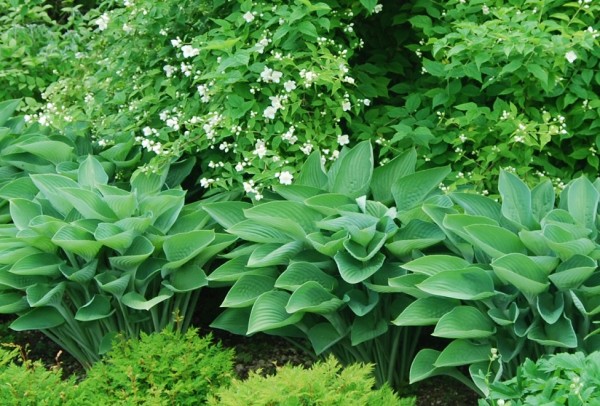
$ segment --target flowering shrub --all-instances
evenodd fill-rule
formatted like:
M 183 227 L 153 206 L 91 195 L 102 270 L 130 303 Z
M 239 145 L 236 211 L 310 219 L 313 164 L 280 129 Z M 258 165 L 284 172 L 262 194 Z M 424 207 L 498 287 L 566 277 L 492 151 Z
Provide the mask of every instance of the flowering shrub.
M 93 121 L 97 143 L 108 146 L 116 133 L 130 133 L 139 144 L 163 160 L 190 153 L 200 157 L 202 176 L 198 180 L 203 188 L 243 186 L 246 192 L 260 200 L 264 186 L 275 183 L 289 184 L 294 177 L 299 163 L 315 149 L 319 149 L 327 160 L 335 160 L 342 146 L 351 142 L 344 125 L 360 114 L 371 101 L 364 95 L 351 70 L 350 59 L 362 43 L 353 30 L 353 21 L 368 10 L 381 11 L 374 2 L 363 2 L 367 7 L 347 1 L 330 1 L 312 4 L 307 2 L 241 2 L 153 1 L 124 1 L 123 7 L 90 12 L 87 17 L 94 32 L 87 49 L 75 55 L 80 63 L 78 72 L 53 84 L 45 93 L 51 104 L 41 114 L 49 114 L 56 126 L 66 119 Z

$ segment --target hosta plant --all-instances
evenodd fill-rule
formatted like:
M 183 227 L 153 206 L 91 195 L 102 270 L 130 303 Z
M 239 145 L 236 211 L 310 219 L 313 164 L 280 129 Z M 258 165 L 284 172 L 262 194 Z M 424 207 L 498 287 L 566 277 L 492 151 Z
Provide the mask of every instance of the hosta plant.
M 511 377 L 526 357 L 533 359 L 557 351 L 582 350 L 590 352 L 600 348 L 598 323 L 600 310 L 598 299 L 600 276 L 597 270 L 597 261 L 600 256 L 597 222 L 600 182 L 581 177 L 568 184 L 555 205 L 554 189 L 548 180 L 531 189 L 517 177 L 507 172 L 501 172 L 499 183 L 501 204 L 491 198 L 469 193 L 452 193 L 435 203 L 427 202 L 422 208 L 445 235 L 445 244 L 453 252 L 422 256 L 401 266 L 409 272 L 410 279 L 390 279 L 390 285 L 402 285 L 415 299 L 392 323 L 402 326 L 435 326 L 432 335 L 453 340 L 441 351 L 423 349 L 416 357 L 411 368 L 411 382 L 417 381 L 437 374 L 449 374 L 469 383 L 456 367 L 469 366 L 473 387 L 487 391 L 485 381 Z M 498 361 L 490 368 L 490 358 Z
M 239 202 L 210 203 L 201 206 L 231 234 L 244 243 L 226 256 L 230 259 L 207 277 L 211 284 L 231 286 L 221 306 L 227 308 L 212 325 L 239 334 L 253 334 L 261 332 L 285 336 L 293 340 L 307 338 L 316 354 L 332 352 L 347 363 L 358 361 L 374 363 L 376 376 L 380 384 L 386 381 L 394 386 L 405 379 L 405 374 L 419 336 L 419 330 L 399 328 L 389 323 L 406 305 L 409 297 L 388 284 L 388 279 L 400 277 L 408 272 L 399 266 L 400 262 L 412 259 L 414 254 L 438 243 L 446 237 L 435 224 L 425 221 L 420 205 L 429 195 L 439 193 L 438 185 L 450 170 L 446 168 L 415 172 L 416 153 L 411 149 L 384 166 L 374 169 L 372 147 L 365 141 L 350 149 L 344 149 L 339 158 L 325 173 L 319 154 L 310 155 L 294 185 L 275 187 L 271 201 L 255 205 Z
M 98 359 L 98 353 L 107 349 L 114 334 L 121 332 L 127 337 L 137 337 L 141 331 L 158 331 L 171 324 L 180 329 L 187 328 L 201 287 L 208 283 L 202 267 L 219 252 L 233 242 L 235 237 L 213 231 L 208 225 L 210 217 L 195 204 L 185 205 L 185 193 L 180 187 L 167 189 L 168 167 L 157 173 L 136 171 L 125 189 L 108 184 L 108 176 L 100 162 L 90 155 L 74 170 L 59 174 L 35 174 L 12 181 L 0 189 L 0 197 L 8 200 L 12 223 L 0 226 L 0 312 L 20 315 L 10 326 L 16 330 L 40 330 L 68 351 L 87 368 Z

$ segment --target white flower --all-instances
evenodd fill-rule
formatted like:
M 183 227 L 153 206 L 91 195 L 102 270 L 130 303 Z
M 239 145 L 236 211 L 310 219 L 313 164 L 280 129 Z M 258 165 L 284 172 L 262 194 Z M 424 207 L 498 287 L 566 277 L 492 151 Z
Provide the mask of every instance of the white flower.
M 273 71 L 271 75 L 271 81 L 275 83 L 279 83 L 282 76 L 282 72 L 277 71 Z
M 279 180 L 281 184 L 286 185 L 291 185 L 293 179 L 293 175 L 288 171 L 283 171 L 279 176 Z
M 274 119 L 277 111 L 277 109 L 272 106 L 269 106 L 264 110 L 263 115 L 264 117 L 270 119 Z
M 488 6 L 484 4 L 482 7 L 482 12 L 484 15 L 488 15 L 490 12 L 490 10 Z
M 349 139 L 348 135 L 344 134 L 337 136 L 337 141 L 340 146 L 346 145 L 349 144 Z
M 152 129 L 150 127 L 146 126 L 147 127 L 144 127 L 142 131 L 145 136 L 150 136 L 152 133 Z
M 122 28 L 125 33 L 129 33 L 133 31 L 133 28 L 129 25 L 128 24 L 124 24 L 122 27 Z
M 109 17 L 107 13 L 103 13 L 96 21 L 95 19 L 95 24 L 98 25 L 98 29 L 101 31 L 103 31 L 108 27 Z
M 288 80 L 282 85 L 284 85 L 284 89 L 288 92 L 290 92 L 296 89 L 296 82 L 292 80 Z
M 283 108 L 282 102 L 282 98 L 279 96 L 270 96 L 269 98 L 271 101 L 271 105 L 274 109 L 278 110 Z
M 279 71 L 274 70 L 265 66 L 263 70 L 260 75 L 261 80 L 267 83 L 269 82 L 278 83 L 279 83 L 282 77 L 283 73 Z
M 165 65 L 163 68 L 167 77 L 172 77 L 174 72 L 176 71 L 176 67 L 169 65 Z
M 181 46 L 181 42 L 182 42 L 180 38 L 178 36 L 176 39 L 172 39 L 171 42 L 172 46 L 178 48 Z
M 256 144 L 255 145 L 255 149 L 253 152 L 253 154 L 258 156 L 261 160 L 266 154 L 267 152 L 267 149 L 265 145 L 265 142 L 261 140 L 257 140 Z
M 347 111 L 351 110 L 351 105 L 350 101 L 346 100 L 342 103 L 342 109 L 343 111 Z
M 572 63 L 578 58 L 576 53 L 573 51 L 568 51 L 565 55 L 565 57 L 569 63 Z
M 192 47 L 194 46 L 189 45 L 185 45 L 181 47 L 182 53 L 183 51 L 183 56 L 184 58 L 188 58 L 196 56 L 199 54 L 199 49 Z
M 243 16 L 244 20 L 248 23 L 252 22 L 254 19 L 255 18 L 252 12 L 248 11 Z
M 382 11 L 383 7 L 383 5 L 382 4 L 378 4 L 374 7 L 373 12 L 375 14 L 376 14 Z
M 243 164 L 242 163 L 238 163 L 237 165 L 236 163 L 235 169 L 237 172 L 241 172 L 244 168 Z

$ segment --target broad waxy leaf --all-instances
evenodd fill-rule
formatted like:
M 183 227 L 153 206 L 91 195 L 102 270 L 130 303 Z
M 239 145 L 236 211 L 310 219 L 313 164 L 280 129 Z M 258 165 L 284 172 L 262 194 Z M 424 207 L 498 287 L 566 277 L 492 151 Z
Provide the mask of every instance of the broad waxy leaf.
M 208 285 L 208 281 L 205 272 L 198 265 L 186 264 L 170 274 L 169 281 L 163 281 L 162 285 L 175 293 L 179 293 L 192 291 Z
M 539 313 L 542 318 L 545 322 L 549 324 L 553 324 L 557 322 L 560 317 L 563 313 L 564 309 L 564 298 L 563 294 L 557 293 L 550 293 L 546 292 L 536 297 L 536 306 Z
M 356 259 L 346 252 L 340 251 L 333 257 L 338 267 L 339 273 L 343 280 L 351 284 L 356 284 L 365 280 L 371 276 L 379 270 L 385 261 L 385 255 L 378 253 L 373 256 L 370 260 L 363 262 Z
M 486 271 L 479 268 L 471 267 L 465 269 L 444 271 L 431 276 L 426 279 L 417 285 L 420 290 L 436 296 L 465 300 L 479 300 L 494 296 L 494 284 L 492 278 Z
M 328 182 L 328 178 L 323 168 L 323 164 L 321 162 L 321 156 L 316 150 L 307 158 L 303 165 L 295 182 L 296 185 L 308 186 L 320 189 L 325 189 Z
M 490 264 L 497 276 L 503 281 L 511 284 L 525 294 L 534 296 L 538 295 L 547 290 L 549 285 L 547 273 L 534 261 L 529 257 L 525 255 L 517 253 L 512 253 L 497 258 Z
M 417 154 L 415 149 L 411 148 L 384 165 L 374 169 L 370 187 L 373 195 L 373 199 L 387 205 L 393 203 L 392 187 L 397 183 L 400 178 L 414 173 L 417 159 Z
M 514 223 L 529 230 L 535 227 L 535 222 L 532 213 L 532 201 L 531 192 L 524 182 L 514 175 L 503 170 L 500 173 L 498 188 L 502 198 L 502 214 Z
M 327 216 L 338 214 L 340 210 L 340 207 L 348 206 L 352 206 L 356 204 L 355 201 L 346 195 L 335 193 L 322 193 L 309 198 L 304 201 L 307 206 Z
M 247 334 L 271 330 L 295 324 L 302 319 L 304 313 L 295 313 L 291 315 L 284 309 L 291 296 L 289 293 L 281 291 L 271 291 L 263 294 L 257 298 L 252 308 L 249 318 Z
M 330 323 L 324 322 L 325 323 L 320 323 L 313 326 L 308 330 L 307 335 L 312 345 L 316 355 L 320 355 L 325 351 L 330 348 L 346 336 L 340 333 Z
M 298 185 L 296 181 L 294 185 L 274 185 L 272 190 L 288 201 L 305 202 L 306 199 L 325 193 L 322 189 L 317 188 L 309 186 Z
M 354 314 L 360 317 L 364 316 L 371 312 L 379 302 L 379 293 L 369 290 L 365 294 L 364 290 L 356 289 L 352 289 L 344 294 L 343 301 L 347 303 L 349 308 L 351 309 Z
M 596 230 L 596 221 L 598 210 L 598 204 L 600 200 L 600 193 L 588 179 L 582 176 L 570 183 L 567 191 L 567 201 L 568 211 L 578 223 L 589 229 Z M 594 231 L 594 237 L 597 233 Z
M 259 296 L 266 292 L 272 291 L 275 283 L 275 279 L 269 276 L 257 275 L 244 275 L 238 279 L 235 283 L 229 290 L 223 302 L 222 302 L 221 307 L 235 308 L 252 306 Z
M 104 245 L 113 249 L 123 254 L 131 245 L 136 235 L 135 231 L 131 230 L 124 230 L 112 223 L 100 223 L 94 232 L 94 236 L 96 240 Z
M 217 317 L 210 325 L 211 328 L 216 328 L 224 330 L 237 335 L 245 335 L 248 330 L 248 324 L 251 308 L 228 308 Z
M 65 161 L 68 161 L 74 158 L 73 150 L 74 148 L 63 142 L 41 138 L 38 140 L 32 140 L 29 142 L 22 143 L 16 146 L 17 151 L 22 152 L 27 152 L 50 162 L 55 165 Z
M 388 325 L 387 321 L 380 318 L 376 318 L 368 316 L 355 318 L 351 328 L 350 336 L 352 345 L 355 346 L 378 337 L 384 334 L 388 331 Z
M 197 230 L 165 237 L 163 248 L 166 258 L 170 262 L 165 267 L 169 269 L 174 269 L 180 267 L 194 258 L 215 239 L 215 233 L 211 230 Z
M 41 206 L 35 202 L 20 198 L 10 199 L 10 214 L 13 224 L 20 230 L 26 229 L 32 219 L 38 216 L 43 214 Z
M 446 238 L 444 232 L 440 230 L 438 226 L 432 223 L 423 221 L 417 219 L 409 222 L 407 226 L 399 230 L 396 234 L 393 241 L 387 244 L 386 247 L 391 253 L 401 258 L 412 253 L 413 250 L 420 250 L 435 245 Z
M 537 184 L 531 191 L 532 207 L 532 212 L 534 219 L 538 222 L 545 217 L 547 213 L 554 209 L 555 197 L 555 192 L 550 179 Z
M 275 268 L 250 268 L 246 267 L 249 256 L 240 256 L 235 258 L 231 259 L 220 266 L 207 276 L 208 282 L 215 282 L 230 283 L 237 281 L 242 276 L 247 274 L 250 275 L 275 275 L 276 271 Z
M 368 261 L 376 255 L 380 251 L 384 244 L 387 238 L 387 235 L 381 232 L 375 231 L 374 235 L 367 244 L 366 246 L 361 244 L 357 242 L 353 239 L 346 240 L 342 243 L 347 252 L 357 260 L 364 262 Z
M 52 205 L 54 209 L 64 216 L 66 216 L 73 206 L 70 202 L 70 197 L 65 195 L 61 190 L 65 188 L 79 188 L 79 186 L 76 182 L 65 176 L 48 173 L 49 174 L 35 174 L 30 176 L 34 184 Z
M 32 181 L 30 177 L 21 177 L 12 180 L 3 185 L 0 189 L 0 198 L 7 200 L 15 198 L 22 198 L 31 201 L 39 191 L 35 185 Z
M 61 307 L 62 298 L 66 288 L 66 282 L 61 282 L 55 285 L 51 284 L 37 284 L 30 286 L 26 289 L 27 299 L 28 302 L 31 307 L 40 307 L 49 306 L 59 308 Z
M 348 232 L 344 230 L 341 230 L 336 232 L 332 235 L 328 237 L 320 232 L 311 233 L 306 236 L 307 241 L 312 245 L 314 249 L 320 253 L 330 257 L 333 257 L 336 253 L 342 249 L 344 242 L 350 238 Z
M 401 276 L 390 278 L 388 282 L 389 286 L 396 292 L 402 292 L 417 298 L 427 297 L 427 293 L 418 288 L 418 284 L 422 283 L 427 279 L 427 275 L 417 274 L 408 274 Z
M 315 223 L 323 217 L 320 213 L 300 203 L 291 201 L 273 201 L 260 204 L 244 211 L 245 216 L 250 219 L 267 224 L 293 236 L 297 238 L 304 238 L 308 233 L 317 231 Z
M 436 297 L 424 297 L 416 300 L 405 308 L 402 312 L 396 319 L 392 320 L 392 323 L 399 326 L 416 326 L 435 325 L 441 317 L 460 304 L 459 300 Z
M 519 315 L 519 310 L 517 304 L 513 302 L 507 309 L 493 308 L 488 311 L 488 316 L 497 324 L 503 326 L 510 325 L 515 323 Z
M 559 265 L 555 272 L 547 277 L 559 290 L 564 291 L 577 288 L 592 276 L 598 265 L 597 261 L 587 256 L 579 255 L 575 255 Z
M 465 269 L 471 264 L 461 257 L 446 255 L 427 255 L 422 257 L 421 257 L 402 265 L 402 267 L 410 271 L 430 276 L 444 271 Z
M 400 178 L 392 187 L 391 191 L 398 211 L 407 211 L 421 204 L 425 199 L 433 190 L 437 189 L 439 185 L 451 171 L 449 167 L 440 167 L 420 171 Z
M 564 261 L 575 255 L 580 255 L 587 256 L 596 248 L 596 244 L 587 238 L 578 238 L 569 230 L 565 227 L 557 224 L 548 224 L 543 229 L 543 234 L 549 247 Z
M 147 171 L 139 169 L 134 172 L 130 180 L 131 187 L 132 191 L 135 190 L 139 196 L 155 194 L 161 191 L 162 188 L 165 183 L 166 177 L 168 173 L 168 168 L 162 168 L 158 171 Z
M 52 242 L 65 250 L 76 254 L 88 261 L 93 260 L 103 245 L 95 240 L 93 234 L 83 228 L 71 225 L 64 225 L 52 238 Z
M 106 185 L 109 179 L 102 165 L 96 158 L 91 155 L 87 155 L 89 156 L 80 164 L 78 171 L 78 182 L 81 186 L 94 189 L 99 185 Z
M 154 246 L 149 239 L 143 236 L 138 236 L 133 241 L 129 248 L 121 255 L 109 257 L 110 264 L 115 268 L 125 271 L 134 270 L 150 256 L 154 251 Z
M 250 267 L 261 267 L 279 265 L 287 265 L 291 259 L 302 250 L 303 246 L 302 241 L 294 241 L 284 244 L 262 244 L 252 251 L 247 266 Z
M 487 343 L 483 344 L 475 344 L 471 341 L 458 339 L 451 342 L 439 355 L 434 364 L 437 367 L 443 367 L 467 365 L 479 362 L 488 361 L 491 354 L 491 345 Z
M 162 302 L 172 297 L 174 293 L 170 289 L 162 288 L 158 294 L 154 296 L 150 299 L 146 299 L 144 296 L 139 293 L 135 292 L 128 292 L 122 296 L 121 301 L 124 305 L 136 310 L 142 310 L 147 311 Z
M 60 276 L 59 266 L 65 262 L 64 260 L 54 254 L 48 253 L 39 253 L 22 257 L 22 258 L 16 261 L 10 269 L 11 273 L 18 275 L 45 276 L 52 277 Z
M 476 308 L 469 306 L 458 306 L 442 316 L 437 323 L 434 331 L 431 335 L 445 338 L 466 339 L 485 338 L 493 335 L 496 330 L 493 322 Z
M 99 320 L 104 318 L 109 317 L 117 310 L 112 307 L 109 297 L 102 295 L 96 294 L 90 301 L 76 311 L 75 320 L 82 321 L 90 321 Z
M 450 196 L 454 202 L 455 202 L 465 210 L 465 214 L 479 216 L 487 217 L 496 221 L 500 221 L 501 215 L 501 205 L 492 199 L 478 194 L 454 192 Z
M 337 279 L 327 274 L 314 264 L 307 262 L 292 262 L 282 274 L 277 279 L 274 286 L 277 288 L 288 290 L 292 292 L 308 281 L 315 281 L 328 291 L 332 291 L 338 284 Z
M 271 227 L 268 223 L 264 223 L 253 220 L 242 220 L 226 230 L 227 232 L 247 241 L 263 243 L 280 243 L 292 241 L 292 237 L 276 228 Z
M 22 315 L 10 324 L 10 328 L 15 331 L 38 330 L 50 329 L 61 325 L 66 321 L 57 309 L 53 307 L 37 307 Z
M 84 283 L 88 282 L 95 276 L 98 263 L 97 258 L 84 266 L 80 268 L 76 268 L 63 264 L 58 267 L 63 276 L 69 280 L 78 283 Z
M 534 325 L 527 335 L 528 339 L 532 340 L 546 346 L 565 348 L 577 348 L 578 342 L 576 334 L 570 319 L 563 314 L 555 324 L 548 324 L 539 322 Z
M 328 184 L 330 192 L 343 194 L 352 198 L 356 198 L 367 194 L 372 177 L 374 161 L 373 153 L 371 145 L 367 140 L 358 144 L 344 155 L 340 156 L 337 171 L 331 170 L 328 174 Z
M 0 295 L 0 314 L 15 314 L 20 313 L 28 309 L 29 305 L 25 297 L 22 293 L 14 292 L 2 292 Z
M 469 239 L 475 247 L 479 248 L 491 257 L 496 258 L 509 253 L 526 253 L 526 248 L 520 240 L 518 236 L 504 228 L 497 226 L 481 224 L 476 224 L 465 227 L 465 231 L 469 234 Z
M 101 290 L 112 294 L 119 299 L 124 293 L 128 287 L 131 276 L 129 273 L 105 272 L 97 274 L 94 278 Z
M 308 281 L 295 290 L 292 294 L 286 306 L 286 311 L 289 313 L 304 312 L 320 314 L 325 314 L 334 312 L 342 306 L 344 302 L 324 288 L 322 285 L 314 281 Z

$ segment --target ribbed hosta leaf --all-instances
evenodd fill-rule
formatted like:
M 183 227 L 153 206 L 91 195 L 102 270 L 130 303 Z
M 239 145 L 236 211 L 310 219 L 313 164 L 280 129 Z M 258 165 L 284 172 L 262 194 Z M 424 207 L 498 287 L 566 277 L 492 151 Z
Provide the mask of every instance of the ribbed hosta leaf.
M 523 254 L 527 252 L 526 248 L 520 240 L 518 236 L 504 228 L 498 226 L 479 224 L 476 224 L 464 227 L 469 236 L 468 240 L 476 247 L 480 249 L 494 259 L 508 253 L 521 253 Z
M 575 255 L 589 255 L 596 247 L 594 242 L 587 238 L 579 238 L 575 235 L 574 235 L 572 230 L 567 229 L 567 225 L 563 226 L 556 224 L 548 224 L 543 229 L 543 234 L 549 247 L 564 261 Z
M 52 307 L 38 307 L 40 308 L 35 308 L 22 315 L 10 324 L 10 328 L 15 331 L 38 330 L 42 330 L 57 327 L 63 324 L 65 320 L 59 312 L 58 310 Z
M 210 327 L 224 330 L 237 335 L 245 335 L 248 330 L 248 325 L 251 309 L 249 308 L 227 308 L 210 324 Z
M 493 280 L 490 275 L 485 271 L 479 268 L 472 267 L 460 270 L 453 270 L 441 272 L 429 277 L 424 281 L 417 285 L 420 290 L 436 296 L 466 300 L 479 300 L 490 297 L 495 296 Z
M 343 297 L 343 301 L 347 303 L 349 308 L 351 309 L 354 314 L 360 317 L 364 316 L 373 310 L 379 302 L 379 294 L 373 291 L 368 290 L 366 293 L 362 290 L 357 289 L 353 289 L 346 292 Z
M 498 222 L 490 218 L 481 216 L 461 214 L 455 214 L 449 213 L 444 216 L 442 223 L 444 228 L 451 231 L 464 240 L 469 240 L 470 236 L 465 229 L 468 226 L 476 224 L 485 224 L 498 226 Z
M 59 266 L 59 270 L 65 278 L 71 281 L 78 283 L 84 283 L 88 282 L 95 276 L 98 263 L 97 258 L 84 266 L 80 268 L 76 268 L 63 264 Z
M 355 318 L 351 328 L 350 336 L 352 345 L 355 346 L 378 337 L 384 334 L 388 331 L 388 325 L 387 321 L 380 318 L 376 318 L 369 316 Z
M 88 155 L 88 156 L 80 165 L 78 171 L 78 183 L 82 186 L 89 188 L 95 188 L 99 185 L 106 185 L 108 182 L 108 176 L 100 162 L 92 155 Z
M 527 185 L 516 176 L 503 170 L 500 173 L 498 186 L 502 199 L 502 215 L 514 223 L 528 229 L 534 228 L 535 224 L 532 214 L 532 205 L 531 192 Z
M 398 317 L 391 322 L 394 324 L 400 326 L 416 326 L 435 325 L 441 317 L 460 304 L 458 300 L 435 297 L 424 297 L 416 300 L 406 307 Z
M 288 242 L 294 240 L 289 235 L 277 229 L 272 227 L 267 223 L 263 223 L 252 220 L 242 220 L 226 230 L 228 232 L 247 241 L 263 243 L 279 243 Z
M 5 184 L 0 188 L 0 198 L 7 200 L 15 198 L 21 198 L 29 200 L 33 200 L 35 196 L 39 191 L 33 182 L 30 177 L 21 177 L 12 180 Z M 6 179 L 10 179 L 7 175 Z
M 434 365 L 440 353 L 439 351 L 428 349 L 422 349 L 416 355 L 411 365 L 409 376 L 409 382 L 412 384 L 436 375 L 440 374 Z
M 69 197 L 62 193 L 62 188 L 79 188 L 78 184 L 69 178 L 61 175 L 51 174 L 36 174 L 31 176 L 32 181 L 45 197 L 60 214 L 65 215 L 73 208 Z
M 548 324 L 539 322 L 535 324 L 526 337 L 544 346 L 564 348 L 577 348 L 578 342 L 576 334 L 571 321 L 566 315 L 562 315 L 555 324 Z
M 593 236 L 596 236 L 596 223 L 598 208 L 598 204 L 600 200 L 600 194 L 589 180 L 583 176 L 571 182 L 567 191 L 567 201 L 568 211 L 578 223 L 593 231 Z
M 55 285 L 53 284 L 36 284 L 31 286 L 26 289 L 27 299 L 28 302 L 31 307 L 44 307 L 42 306 L 60 307 L 66 287 L 66 282 L 61 282 Z
M 199 254 L 215 239 L 215 233 L 211 230 L 198 230 L 166 237 L 163 248 L 166 258 L 169 262 L 165 267 L 169 269 L 174 269 L 179 267 L 191 260 Z
M 24 199 L 16 198 L 18 199 L 10 199 L 10 214 L 13 224 L 20 230 L 26 229 L 33 218 L 42 215 L 42 209 L 40 205 L 34 202 Z
M 152 218 L 148 215 L 143 215 L 145 216 L 126 218 L 113 223 L 117 226 L 124 230 L 131 230 L 139 234 L 145 233 L 152 224 Z
M 174 293 L 170 289 L 163 288 L 157 295 L 149 299 L 147 299 L 142 295 L 136 292 L 130 292 L 123 295 L 120 301 L 126 306 L 136 310 L 142 310 L 147 311 L 151 309 L 160 303 L 172 297 Z
M 109 257 L 109 261 L 112 267 L 125 271 L 134 270 L 154 252 L 154 245 L 145 236 L 138 236 L 133 241 L 129 248 L 125 251 L 123 255 Z
M 187 264 L 170 274 L 168 282 L 163 280 L 162 285 L 175 293 L 179 293 L 192 291 L 208 285 L 208 281 L 205 272 L 199 266 L 191 264 Z
M 418 273 L 431 276 L 444 271 L 465 269 L 470 265 L 467 261 L 459 257 L 447 255 L 426 255 L 402 265 L 402 268 Z
M 27 301 L 25 296 L 21 293 L 13 292 L 2 292 L 0 295 L 0 314 L 15 314 L 20 313 L 24 311 L 30 307 Z
M 115 272 L 104 272 L 95 276 L 94 278 L 101 290 L 112 294 L 118 298 L 120 298 L 127 289 L 131 277 L 132 276 L 128 273 L 123 274 Z
M 275 273 L 274 268 L 250 268 L 246 267 L 249 256 L 240 256 L 235 258 L 231 259 L 220 266 L 207 276 L 207 279 L 211 282 L 216 282 L 229 283 L 237 281 L 242 276 L 247 274 L 250 275 Z
M 59 266 L 65 262 L 64 260 L 54 254 L 46 253 L 39 253 L 23 257 L 14 263 L 10 270 L 11 273 L 19 275 L 35 275 L 53 277 L 60 275 Z
M 184 197 L 186 192 L 176 189 L 163 191 L 160 196 L 152 196 L 145 199 L 141 200 L 139 206 L 142 213 L 152 213 L 154 217 L 153 225 L 163 233 L 168 233 L 175 222 L 185 203 Z
M 485 338 L 494 334 L 496 330 L 492 321 L 482 313 L 477 308 L 469 306 L 457 306 L 449 312 L 442 316 L 438 322 L 432 335 L 445 338 L 466 339 Z
M 291 259 L 302 250 L 303 246 L 302 241 L 293 241 L 285 244 L 263 244 L 258 246 L 252 253 L 248 261 L 247 267 L 261 267 L 279 265 L 287 265 Z
M 555 273 L 548 276 L 551 281 L 559 290 L 564 291 L 577 288 L 593 275 L 594 272 L 597 268 L 597 261 L 587 256 L 579 255 L 575 255 L 558 266 Z
M 75 209 L 85 218 L 97 219 L 103 221 L 112 221 L 117 220 L 117 216 L 110 208 L 98 193 L 79 188 L 62 188 L 61 191 L 69 200 Z
M 315 325 L 308 330 L 307 335 L 312 345 L 316 355 L 320 355 L 325 351 L 345 337 L 345 335 L 340 334 L 330 323 L 324 322 Z
M 502 256 L 494 260 L 491 264 L 497 276 L 502 280 L 515 286 L 519 291 L 528 295 L 537 295 L 547 290 L 549 284 L 547 274 L 540 266 L 527 256 L 522 254 L 515 253 Z
M 393 254 L 400 258 L 410 254 L 415 250 L 423 249 L 434 245 L 446 238 L 444 232 L 440 230 L 438 226 L 432 223 L 419 220 L 412 220 L 407 226 L 399 230 L 394 237 L 394 241 L 386 244 L 386 248 Z
M 315 281 L 328 291 L 332 291 L 337 285 L 337 279 L 327 274 L 314 264 L 307 262 L 292 262 L 287 268 L 277 279 L 275 285 L 276 288 L 288 290 L 293 292 L 295 290 L 306 282 L 311 281 Z
M 539 313 L 542 318 L 545 322 L 549 324 L 553 324 L 557 322 L 560 317 L 563 313 L 564 309 L 564 298 L 563 294 L 556 292 L 548 293 L 550 292 L 546 292 L 536 297 L 536 306 Z
M 433 364 L 437 367 L 444 367 L 466 365 L 489 360 L 491 353 L 491 345 L 487 343 L 483 344 L 476 344 L 468 340 L 462 340 L 458 339 L 451 342 L 439 355 L 437 359 Z
M 148 171 L 139 169 L 134 172 L 130 179 L 131 189 L 136 191 L 139 196 L 155 194 L 160 192 L 165 182 L 168 171 L 167 168 L 164 168 L 158 172 L 154 171 Z
M 100 223 L 94 232 L 94 236 L 96 240 L 104 245 L 121 253 L 124 253 L 127 248 L 131 245 L 136 235 L 136 233 L 132 230 L 123 230 L 119 227 L 111 223 Z
M 373 171 L 374 160 L 372 148 L 369 142 L 365 141 L 358 144 L 345 154 L 340 156 L 339 160 L 336 164 L 336 170 L 331 169 L 328 174 L 328 187 L 331 192 L 343 194 L 353 198 L 366 195 L 368 191 Z
M 325 193 L 322 189 L 297 184 L 297 180 L 294 185 L 277 185 L 273 186 L 273 191 L 274 191 L 286 200 L 299 202 L 303 202 L 309 198 L 320 194 Z
M 411 148 L 384 165 L 374 169 L 370 187 L 373 195 L 374 200 L 381 202 L 387 205 L 393 203 L 392 187 L 397 183 L 400 178 L 414 173 L 416 164 L 417 154 L 415 149 Z
M 343 241 L 343 245 L 347 252 L 357 260 L 364 262 L 368 261 L 374 257 L 380 251 L 387 239 L 387 234 L 377 231 L 376 231 L 370 241 L 365 245 L 360 244 L 351 239 Z
M 319 221 L 315 224 L 321 229 L 335 232 L 353 230 L 351 229 L 360 230 L 372 230 L 371 235 L 375 232 L 377 223 L 379 222 L 379 218 L 363 213 L 342 212 L 340 216 L 328 218 Z
M 532 206 L 532 213 L 535 220 L 539 222 L 547 213 L 554 209 L 555 197 L 555 191 L 550 180 L 546 179 L 546 180 L 538 184 L 531 190 Z
M 88 261 L 90 261 L 96 257 L 102 246 L 103 245 L 95 240 L 92 233 L 80 227 L 69 225 L 64 225 L 52 238 L 52 242 L 65 250 L 76 254 Z
M 408 274 L 406 275 L 390 278 L 388 282 L 389 286 L 394 289 L 395 292 L 405 293 L 416 298 L 420 298 L 429 296 L 417 286 L 428 278 L 426 275 L 418 274 Z
M 262 332 L 279 328 L 286 326 L 292 325 L 300 321 L 303 317 L 303 313 L 297 313 L 290 315 L 285 309 L 291 295 L 282 291 L 271 291 L 265 293 L 258 297 L 253 306 L 250 314 L 247 334 L 252 334 L 258 332 Z
M 354 206 L 356 205 L 355 201 L 346 195 L 333 193 L 324 193 L 308 198 L 304 202 L 307 206 L 327 216 L 338 214 L 341 207 L 348 206 Z
M 521 230 L 518 235 L 520 239 L 527 249 L 535 254 L 535 255 L 540 256 L 552 255 L 553 253 L 548 244 L 546 239 L 543 236 L 543 232 L 540 230 L 535 230 L 531 231 L 525 230 Z
M 267 224 L 297 238 L 303 238 L 309 233 L 316 231 L 315 222 L 319 220 L 323 217 L 319 212 L 308 207 L 301 203 L 290 201 L 272 201 L 266 203 L 260 204 L 244 211 L 245 216 L 250 219 Z
M 501 215 L 501 205 L 493 199 L 474 193 L 465 193 L 455 192 L 450 194 L 451 199 L 464 209 L 465 214 L 479 216 L 487 217 L 496 221 L 500 221 Z
M 256 275 L 244 275 L 238 279 L 235 283 L 229 290 L 221 306 L 230 308 L 247 307 L 252 306 L 258 297 L 264 293 L 273 290 L 275 279 L 268 276 Z
M 320 232 L 311 233 L 306 236 L 307 241 L 312 245 L 314 249 L 323 254 L 332 257 L 343 247 L 343 243 L 350 238 L 348 232 L 344 230 L 341 230 L 330 236 L 326 236 Z
M 206 203 L 202 205 L 202 208 L 210 214 L 212 218 L 224 228 L 228 228 L 241 221 L 246 219 L 243 211 L 252 207 L 250 203 L 235 201 L 227 201 L 225 202 Z
M 215 257 L 224 250 L 236 242 L 237 237 L 233 235 L 222 233 L 215 233 L 215 239 L 206 247 L 195 257 L 194 262 L 201 266 L 202 266 Z
M 357 260 L 346 252 L 340 251 L 333 257 L 338 267 L 340 275 L 345 282 L 352 284 L 356 284 L 367 279 L 378 271 L 385 261 L 385 255 L 378 253 L 371 259 L 365 262 Z
M 437 189 L 439 185 L 446 177 L 450 172 L 450 167 L 442 167 L 423 170 L 400 178 L 392 187 L 391 191 L 395 201 L 397 210 L 400 212 L 409 210 L 421 204 L 431 192 Z
M 320 155 L 316 150 L 307 158 L 302 167 L 296 180 L 295 184 L 299 185 L 308 186 L 320 189 L 326 189 L 328 178 L 323 168 Z
M 293 292 L 286 306 L 286 311 L 289 313 L 304 312 L 322 314 L 332 313 L 342 306 L 344 302 L 324 288 L 322 285 L 314 281 L 308 281 Z
M 98 190 L 102 193 L 103 199 L 111 210 L 121 219 L 125 219 L 132 216 L 137 208 L 137 200 L 136 195 L 132 193 L 113 186 L 103 185 L 97 185 Z
M 516 303 L 512 302 L 507 309 L 493 308 L 488 311 L 488 316 L 497 324 L 503 326 L 510 325 L 515 323 L 519 315 L 519 310 Z
M 97 294 L 88 302 L 83 306 L 76 311 L 75 320 L 82 321 L 90 321 L 99 320 L 111 316 L 116 310 L 112 307 L 109 296 L 101 295 Z

